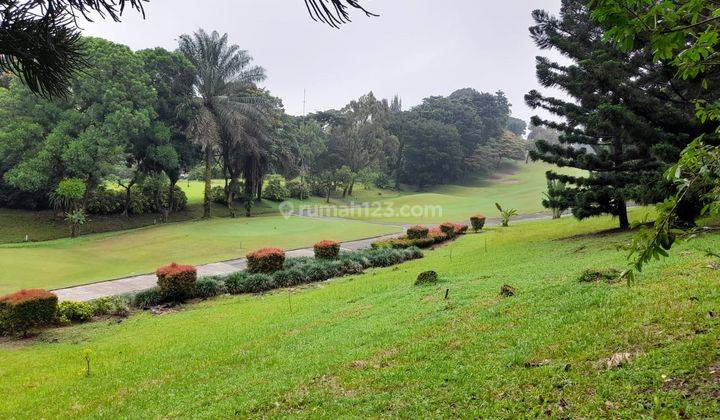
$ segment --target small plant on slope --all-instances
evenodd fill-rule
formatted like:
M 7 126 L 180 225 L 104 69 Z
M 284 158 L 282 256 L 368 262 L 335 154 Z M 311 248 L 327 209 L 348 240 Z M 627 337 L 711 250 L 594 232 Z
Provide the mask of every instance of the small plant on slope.
M 518 211 L 515 209 L 503 209 L 501 205 L 499 203 L 495 203 L 496 208 L 500 211 L 502 224 L 503 227 L 508 227 L 511 217 L 518 215 Z

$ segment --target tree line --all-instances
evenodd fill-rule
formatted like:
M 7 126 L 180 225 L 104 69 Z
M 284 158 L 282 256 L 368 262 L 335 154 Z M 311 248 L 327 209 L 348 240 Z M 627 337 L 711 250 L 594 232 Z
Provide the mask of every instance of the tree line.
M 159 212 L 165 220 L 169 214 L 184 207 L 185 197 L 177 185 L 182 176 L 194 173 L 205 182 L 204 217 L 211 217 L 212 201 L 223 202 L 234 217 L 240 207 L 250 216 L 254 202 L 261 198 L 269 174 L 278 174 L 299 184 L 299 189 L 328 198 L 336 192 L 351 198 L 357 182 L 391 188 L 410 183 L 417 189 L 458 180 L 468 174 L 493 171 L 505 159 L 523 159 L 525 123 L 510 116 L 510 105 L 502 92 L 487 94 L 466 87 L 444 97 L 429 97 L 413 109 L 403 110 L 400 98 L 378 99 L 371 91 L 340 109 L 318 112 L 305 116 L 291 116 L 284 112 L 281 100 L 259 85 L 266 77 L 264 68 L 254 65 L 251 55 L 218 33 L 200 31 L 180 36 L 177 51 L 156 48 L 132 52 L 128 47 L 97 38 L 83 38 L 87 68 L 72 78 L 67 96 L 48 98 L 31 95 L 31 88 L 18 77 L 6 75 L 0 84 L 0 206 L 34 209 L 53 208 L 80 219 L 84 213 L 122 213 Z M 211 181 L 218 178 L 226 180 L 220 190 L 213 188 Z

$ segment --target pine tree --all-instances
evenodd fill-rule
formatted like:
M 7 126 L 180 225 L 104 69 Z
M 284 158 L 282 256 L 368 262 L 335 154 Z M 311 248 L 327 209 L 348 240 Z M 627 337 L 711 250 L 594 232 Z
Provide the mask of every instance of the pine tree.
M 541 49 L 555 49 L 573 61 L 570 65 L 562 65 L 539 56 L 536 65 L 538 79 L 544 87 L 559 88 L 572 97 L 572 101 L 544 96 L 535 90 L 526 95 L 526 101 L 532 108 L 542 108 L 562 118 L 562 123 L 533 117 L 533 124 L 561 131 L 560 144 L 552 144 L 542 139 L 536 142 L 536 150 L 531 150 L 530 155 L 535 160 L 587 170 L 587 176 L 566 176 L 550 171 L 547 175 L 549 180 L 559 180 L 567 184 L 573 199 L 572 212 L 579 219 L 605 214 L 618 216 L 620 228 L 629 228 L 626 201 L 648 204 L 660 201 L 668 196 L 670 187 L 661 176 L 669 163 L 677 159 L 682 149 L 697 135 L 703 132 L 703 127 L 694 120 L 692 103 L 685 99 L 685 93 L 697 87 L 689 83 L 672 82 L 673 70 L 644 52 L 622 53 L 603 40 L 603 29 L 590 19 L 585 0 L 563 0 L 560 16 L 554 17 L 541 10 L 532 12 L 536 25 L 529 29 L 533 39 Z

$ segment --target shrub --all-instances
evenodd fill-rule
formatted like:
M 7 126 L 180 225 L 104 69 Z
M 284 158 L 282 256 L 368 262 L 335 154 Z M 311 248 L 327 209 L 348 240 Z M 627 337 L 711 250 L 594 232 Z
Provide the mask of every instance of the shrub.
M 504 209 L 499 203 L 495 203 L 496 208 L 500 211 L 501 217 L 501 221 L 502 227 L 508 227 L 511 217 L 515 216 L 519 214 L 517 210 L 512 208 L 508 209 Z
M 420 248 L 414 246 L 404 250 L 403 252 L 405 259 L 406 260 L 410 260 L 423 258 L 425 256 L 424 255 Z
M 290 197 L 301 200 L 305 200 L 309 198 L 310 194 L 310 188 L 308 184 L 300 180 L 293 180 L 286 183 L 286 186 Z
M 197 298 L 201 298 L 204 299 L 220 295 L 225 293 L 226 291 L 224 283 L 216 279 L 211 277 L 207 277 L 196 280 L 193 296 Z
M 49 201 L 55 210 L 70 211 L 74 209 L 83 198 L 87 188 L 86 183 L 84 180 L 77 178 L 70 178 L 61 180 L 55 190 L 51 191 L 49 195 Z
M 429 229 L 427 227 L 419 225 L 416 225 L 411 227 L 407 229 L 407 237 L 410 239 L 416 239 L 423 238 L 428 236 Z
M 416 285 L 432 284 L 437 282 L 438 280 L 438 274 L 434 271 L 424 271 L 426 272 L 421 272 L 417 277 L 415 284 Z
M 248 270 L 252 273 L 271 273 L 282 269 L 285 259 L 285 252 L 278 248 L 264 248 L 247 254 L 247 258 Z
M 449 222 L 443 222 L 439 227 L 442 232 L 449 237 L 449 238 L 454 236 L 455 234 L 455 223 Z
M 130 311 L 127 300 L 122 297 L 117 296 L 115 297 L 106 297 L 94 300 L 90 302 L 96 315 L 101 316 L 113 316 L 124 317 L 128 316 Z
M 135 293 L 131 298 L 131 302 L 132 306 L 141 309 L 148 309 L 154 306 L 160 305 L 163 301 L 163 296 L 160 291 L 158 287 L 149 289 Z
M 197 278 L 197 272 L 194 266 L 186 265 L 180 265 L 173 263 L 155 270 L 158 279 L 157 283 L 159 287 L 161 295 L 167 300 L 180 301 L 192 296 Z
M 108 189 L 104 186 L 99 186 L 93 193 L 88 202 L 87 207 L 88 214 L 105 215 L 116 214 L 120 213 L 124 210 L 125 200 L 124 191 L 114 190 Z
M 468 229 L 468 225 L 455 223 L 454 226 L 454 234 L 457 235 L 461 235 L 466 233 Z
M 470 217 L 471 226 L 475 232 L 482 230 L 484 226 L 486 221 L 486 217 L 480 214 L 478 214 Z
M 315 258 L 326 259 L 336 259 L 339 254 L 340 248 L 340 244 L 337 242 L 328 240 L 324 240 L 319 242 L 314 245 L 314 252 Z
M 227 205 L 227 204 L 224 187 L 220 186 L 215 186 L 211 188 L 211 192 L 210 195 L 212 201 L 219 204 Z
M 273 274 L 274 281 L 278 287 L 289 287 L 298 285 L 302 284 L 306 282 L 306 278 L 301 269 L 299 268 L 291 268 L 278 271 Z
M 367 253 L 367 257 L 373 267 L 385 267 L 397 264 L 404 261 L 404 256 L 400 250 L 392 249 L 382 248 L 380 249 L 371 250 Z
M 50 325 L 56 318 L 58 306 L 58 299 L 56 295 L 45 290 L 39 289 L 30 289 L 20 291 L 0 297 L 0 317 L 5 328 L 8 333 L 19 333 L 26 335 L 30 329 Z
M 277 286 L 272 276 L 264 273 L 258 273 L 256 274 L 252 274 L 246 277 L 244 282 L 245 286 L 246 292 L 253 293 L 257 293 L 273 289 Z
M 59 303 L 58 308 L 58 316 L 62 323 L 64 319 L 70 322 L 85 322 L 90 320 L 95 314 L 94 308 L 91 304 L 83 302 L 65 301 Z
M 449 239 L 448 235 L 443 232 L 442 231 L 439 227 L 434 227 L 430 229 L 429 233 L 429 237 L 433 238 L 434 242 L 437 243 L 441 243 L 448 240 Z
M 267 185 L 263 188 L 263 197 L 269 200 L 278 202 L 287 200 L 289 198 L 290 194 L 288 190 L 284 184 L 284 179 L 281 175 L 277 174 L 273 174 L 268 177 Z
M 240 294 L 246 292 L 245 287 L 245 281 L 249 273 L 246 271 L 242 271 L 231 274 L 224 278 L 224 285 L 227 292 L 231 294 Z

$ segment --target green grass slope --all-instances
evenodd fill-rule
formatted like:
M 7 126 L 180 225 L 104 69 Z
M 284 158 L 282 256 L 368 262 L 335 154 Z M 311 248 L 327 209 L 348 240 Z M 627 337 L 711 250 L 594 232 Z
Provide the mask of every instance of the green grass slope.
M 120 232 L 84 236 L 73 239 L 64 239 L 34 243 L 0 245 L 0 294 L 24 288 L 56 288 L 150 272 L 162 265 L 172 262 L 198 264 L 243 257 L 247 252 L 261 247 L 272 246 L 289 249 L 311 246 L 316 242 L 323 239 L 348 240 L 397 232 L 400 228 L 349 221 L 327 221 L 296 217 L 288 219 L 278 216 L 247 218 L 225 218 L 169 224 Z
M 720 247 L 720 236 L 708 235 L 674 249 L 672 258 L 650 266 L 635 285 L 577 282 L 578 275 L 586 268 L 622 267 L 626 256 L 615 247 L 629 236 L 590 234 L 615 225 L 608 217 L 581 222 L 573 220 L 530 222 L 469 235 L 414 262 L 296 290 L 284 290 L 265 295 L 220 298 L 159 316 L 144 313 L 121 322 L 102 322 L 48 331 L 34 341 L 0 344 L 0 394 L 10 397 L 0 400 L 0 417 L 188 417 L 273 416 L 338 417 L 391 415 L 407 417 L 508 417 L 544 415 L 563 417 L 718 416 L 720 386 L 720 292 L 718 271 L 705 267 L 712 261 L 701 249 Z M 413 287 L 416 275 L 426 269 L 436 269 L 445 280 L 440 285 Z M 631 353 L 632 360 L 619 368 L 607 369 L 605 360 L 618 353 Z M 497 292 L 505 282 L 517 288 L 516 296 L 502 299 Z M 84 377 L 83 350 L 92 350 L 91 377 Z

